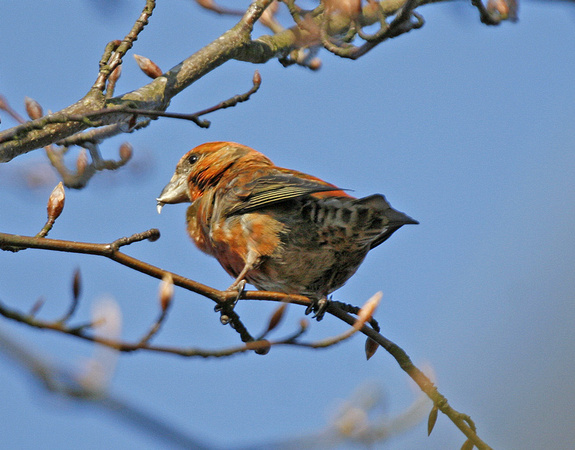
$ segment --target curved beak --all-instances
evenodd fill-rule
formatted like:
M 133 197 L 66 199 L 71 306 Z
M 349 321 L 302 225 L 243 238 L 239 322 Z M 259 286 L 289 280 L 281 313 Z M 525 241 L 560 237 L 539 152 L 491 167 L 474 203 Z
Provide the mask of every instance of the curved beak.
M 189 202 L 190 200 L 187 188 L 187 180 L 185 176 L 175 173 L 168 184 L 163 189 L 160 195 L 157 199 L 157 210 L 160 214 L 164 204 L 172 204 L 185 202 Z

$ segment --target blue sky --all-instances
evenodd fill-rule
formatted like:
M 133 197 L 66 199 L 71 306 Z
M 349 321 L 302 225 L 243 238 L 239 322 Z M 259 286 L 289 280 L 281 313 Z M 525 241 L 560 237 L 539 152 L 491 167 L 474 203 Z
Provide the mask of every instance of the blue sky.
M 393 206 L 419 220 L 420 225 L 405 227 L 370 254 L 356 275 L 333 298 L 359 305 L 379 289 L 385 293 L 377 315 L 384 335 L 402 346 L 418 365 L 432 365 L 440 389 L 455 408 L 472 416 L 483 439 L 495 448 L 572 448 L 575 438 L 573 425 L 575 340 L 575 207 L 575 84 L 575 11 L 569 2 L 522 2 L 519 23 L 487 28 L 479 22 L 476 11 L 465 2 L 430 5 L 419 10 L 426 20 L 425 27 L 383 44 L 355 63 L 322 52 L 323 69 L 316 73 L 295 66 L 285 69 L 276 60 L 259 66 L 230 61 L 173 100 L 170 111 L 195 112 L 249 88 L 255 67 L 262 73 L 262 88 L 249 102 L 208 116 L 213 125 L 206 131 L 184 121 L 160 119 L 145 130 L 110 141 L 101 148 L 106 157 L 116 157 L 119 144 L 127 139 L 134 147 L 134 163 L 117 172 L 100 174 L 83 191 L 67 191 L 66 206 L 50 237 L 101 243 L 157 226 L 163 238 L 130 246 L 126 253 L 215 287 L 226 288 L 231 280 L 216 261 L 198 252 L 185 233 L 185 205 L 167 206 L 158 217 L 154 202 L 182 153 L 205 141 L 230 140 L 249 145 L 269 156 L 278 165 L 311 173 L 362 196 L 383 192 Z M 121 356 L 109 390 L 190 434 L 217 445 L 250 444 L 303 435 L 325 428 L 337 404 L 365 382 L 375 382 L 385 393 L 385 412 L 392 416 L 407 408 L 416 396 L 395 361 L 381 350 L 369 361 L 365 361 L 362 337 L 323 351 L 276 347 L 265 357 L 247 353 L 224 360 L 187 359 L 142 353 Z M 3 2 L 2 7 L 0 93 L 22 112 L 22 99 L 28 95 L 55 112 L 82 97 L 94 80 L 105 43 L 124 36 L 139 13 L 142 2 L 57 2 Z M 140 338 L 157 314 L 157 282 L 102 258 L 29 250 L 15 254 L 0 252 L 0 301 L 25 311 L 42 295 L 48 300 L 40 316 L 55 319 L 67 306 L 73 269 L 80 267 L 85 285 L 78 320 L 88 318 L 92 305 L 104 296 L 113 296 L 122 310 L 125 340 Z M 36 387 L 27 373 L 0 355 L 0 428 L 6 448 L 164 448 L 165 444 L 101 411 L 54 397 Z M 189 1 L 162 1 L 133 49 L 167 70 L 232 26 L 235 19 L 214 16 Z M 0 166 L 0 230 L 32 235 L 44 224 L 46 200 L 57 179 L 30 188 L 31 168 L 40 170 L 46 160 L 41 150 Z M 215 348 L 238 344 L 237 334 L 221 326 L 210 301 L 177 288 L 174 307 L 157 343 Z M 0 330 L 59 365 L 76 371 L 95 351 L 84 342 L 2 321 Z M 442 416 L 428 439 L 424 423 L 386 443 L 384 449 L 460 448 L 464 436 Z M 252 302 L 236 307 L 254 334 L 262 329 L 275 305 Z M 148 81 L 128 55 L 116 93 L 131 91 Z M 311 324 L 310 339 L 334 335 L 346 328 L 336 319 Z M 292 307 L 279 334 L 291 332 L 303 315 L 303 308 Z M 2 130 L 14 124 L 3 114 Z

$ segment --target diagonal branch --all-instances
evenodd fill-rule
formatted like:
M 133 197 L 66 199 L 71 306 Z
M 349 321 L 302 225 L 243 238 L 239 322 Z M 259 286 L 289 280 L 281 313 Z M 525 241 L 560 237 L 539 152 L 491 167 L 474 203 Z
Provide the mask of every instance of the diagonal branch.
M 156 4 L 155 0 L 146 0 L 146 5 L 127 36 L 117 45 L 112 44 L 109 48 L 110 52 L 106 51 L 100 63 L 100 69 L 98 77 L 92 88 L 103 92 L 106 86 L 106 82 L 114 70 L 122 64 L 122 58 L 131 48 L 134 42 L 147 24 L 149 19 L 152 14 Z
M 120 247 L 146 239 L 153 241 L 158 239 L 160 234 L 158 229 L 151 229 L 145 232 L 138 233 L 126 238 L 121 238 L 109 244 L 101 244 L 31 237 L 0 233 L 0 250 L 12 247 L 23 248 L 32 248 L 74 253 L 79 253 L 103 256 L 135 270 L 161 280 L 167 271 L 143 262 L 120 251 Z M 203 295 L 215 301 L 224 301 L 228 295 L 221 296 L 220 291 L 172 273 L 174 284 L 196 293 Z
M 78 374 L 71 370 L 59 367 L 10 338 L 7 334 L 0 330 L 0 351 L 28 370 L 40 385 L 53 393 L 73 400 L 86 402 L 114 414 L 120 419 L 126 421 L 143 432 L 160 439 L 172 446 L 180 448 L 208 449 L 213 447 L 206 445 L 198 439 L 184 433 L 160 417 L 148 413 L 144 410 L 102 389 L 95 388 L 83 383 Z
M 234 59 L 255 63 L 264 63 L 274 58 L 285 58 L 303 42 L 320 44 L 319 36 L 315 36 L 313 32 L 297 25 L 273 35 L 264 35 L 252 41 L 251 35 L 254 25 L 266 9 L 275 0 L 254 0 L 238 23 L 219 37 L 156 79 L 134 91 L 108 99 L 97 84 L 79 101 L 58 112 L 13 128 L 0 132 L 0 162 L 7 162 L 18 156 L 53 143 L 67 139 L 94 126 L 101 127 L 121 123 L 129 123 L 133 116 L 130 112 L 120 111 L 115 114 L 95 114 L 85 121 L 67 121 L 67 116 L 82 115 L 127 104 L 142 110 L 165 111 L 173 97 L 210 72 L 226 62 Z M 377 9 L 365 7 L 360 20 L 362 27 L 381 21 L 381 13 L 387 16 L 397 13 L 405 4 L 405 0 L 384 0 L 380 2 L 381 9 Z M 349 26 L 349 20 L 343 17 L 330 19 L 330 32 L 334 34 L 345 33 Z M 410 0 L 409 9 L 421 23 L 422 19 L 413 12 L 411 6 L 418 7 L 426 4 L 450 0 Z M 318 26 L 323 20 L 323 14 L 318 12 L 310 14 Z M 374 46 L 376 41 L 366 43 L 362 54 Z M 394 29 L 403 32 L 401 26 Z M 114 58 L 110 49 L 110 58 Z
M 127 255 L 119 251 L 120 247 L 146 239 L 155 240 L 159 238 L 159 231 L 155 229 L 117 240 L 109 244 L 98 244 L 31 237 L 0 233 L 0 250 L 13 247 L 42 249 L 76 253 L 83 253 L 104 256 L 144 274 L 161 279 L 169 272 Z M 417 384 L 420 388 L 433 402 L 468 438 L 479 449 L 490 449 L 490 447 L 477 436 L 474 424 L 470 417 L 453 409 L 431 380 L 419 369 L 415 366 L 405 351 L 400 347 L 369 326 L 363 324 L 359 331 L 381 346 L 392 355 L 399 365 Z M 270 342 L 266 340 L 248 342 L 241 346 L 217 352 L 190 348 L 187 352 L 169 347 L 148 346 L 147 350 L 188 356 L 222 356 L 250 350 L 262 350 L 262 354 L 270 346 Z M 238 295 L 234 292 L 221 291 L 170 272 L 174 284 L 204 296 L 218 303 L 229 301 Z M 240 298 L 247 300 L 260 300 L 288 302 L 308 307 L 312 300 L 300 295 L 289 295 L 275 292 L 259 291 L 245 291 Z M 143 348 L 138 344 L 119 343 L 84 333 L 85 326 L 74 328 L 67 333 L 124 351 L 133 351 Z M 335 302 L 329 304 L 326 312 L 354 327 L 358 324 L 358 320 L 346 312 Z M 40 327 L 39 323 L 34 325 L 28 321 L 36 319 L 21 315 L 2 307 L 0 311 L 6 317 Z M 62 323 L 50 325 L 51 329 L 62 332 Z M 294 342 L 283 342 L 292 346 Z
M 173 97 L 202 77 L 227 61 L 234 59 L 237 53 L 251 41 L 251 33 L 255 23 L 273 0 L 254 0 L 236 26 L 161 76 L 139 89 L 108 100 L 99 88 L 93 88 L 78 102 L 60 111 L 15 127 L 0 133 L 0 162 L 7 162 L 17 156 L 62 140 L 94 126 L 102 126 L 131 121 L 133 114 L 121 111 L 116 114 L 91 114 L 88 120 L 71 122 L 65 119 L 69 116 L 82 115 L 129 103 L 140 109 L 164 111 Z

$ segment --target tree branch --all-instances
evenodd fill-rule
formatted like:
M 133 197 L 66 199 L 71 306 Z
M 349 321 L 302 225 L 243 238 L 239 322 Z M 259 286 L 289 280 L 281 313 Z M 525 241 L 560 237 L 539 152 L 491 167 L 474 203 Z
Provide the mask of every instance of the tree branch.
M 120 110 L 117 114 L 101 113 L 103 109 L 129 104 L 143 110 L 165 111 L 173 97 L 199 79 L 235 56 L 241 48 L 249 43 L 253 25 L 273 0 L 254 0 L 238 24 L 218 38 L 164 74 L 143 87 L 118 97 L 106 99 L 99 86 L 93 88 L 78 102 L 56 113 L 26 123 L 0 133 L 0 162 L 7 162 L 15 157 L 70 137 L 93 126 L 102 126 L 131 121 L 133 114 Z M 70 116 L 81 116 L 90 114 L 89 120 L 71 122 L 66 119 Z
M 167 274 L 171 275 L 174 284 L 204 296 L 220 304 L 228 302 L 237 296 L 236 292 L 221 291 L 159 268 L 129 256 L 119 251 L 120 247 L 146 239 L 155 240 L 159 238 L 159 231 L 154 228 L 145 232 L 119 239 L 109 244 L 97 244 L 32 237 L 0 233 L 0 249 L 23 248 L 32 248 L 77 253 L 83 253 L 104 256 L 144 274 L 161 279 Z M 217 357 L 253 350 L 263 353 L 272 345 L 296 345 L 314 347 L 313 345 L 295 342 L 291 338 L 273 342 L 263 340 L 248 342 L 243 345 L 218 351 L 208 351 L 196 348 L 188 349 L 147 345 L 123 343 L 85 334 L 86 326 L 70 328 L 60 323 L 42 322 L 32 317 L 20 314 L 0 305 L 0 313 L 10 319 L 26 323 L 31 326 L 50 329 L 69 334 L 123 351 L 147 350 L 184 356 Z M 479 450 L 491 448 L 476 435 L 474 423 L 469 416 L 461 413 L 452 408 L 430 379 L 419 369 L 414 364 L 404 350 L 371 327 L 363 324 L 359 331 L 381 346 L 392 355 L 399 365 L 417 384 L 433 402 L 435 406 L 447 416 L 468 438 Z M 263 291 L 246 291 L 241 294 L 240 299 L 247 300 L 259 300 L 287 302 L 308 307 L 312 300 L 300 295 L 289 295 L 280 293 Z M 343 310 L 336 301 L 329 304 L 326 312 L 352 326 L 357 326 L 358 320 Z M 320 348 L 322 344 L 314 346 Z
M 121 109 L 116 114 L 102 113 L 103 110 L 128 104 L 138 109 L 150 111 L 165 111 L 173 97 L 202 77 L 226 62 L 233 59 L 255 63 L 264 63 L 273 58 L 285 57 L 303 42 L 308 46 L 320 42 L 319 36 L 315 36 L 310 30 L 295 26 L 272 36 L 267 35 L 251 40 L 251 34 L 255 23 L 273 0 L 254 0 L 238 23 L 232 28 L 188 58 L 148 84 L 123 95 L 107 99 L 101 89 L 101 83 L 97 81 L 92 89 L 78 102 L 60 111 L 9 129 L 0 133 L 0 162 L 8 162 L 15 157 L 56 142 L 71 138 L 75 134 L 95 126 L 102 127 L 125 122 L 129 123 L 133 115 Z M 405 0 L 385 0 L 379 3 L 385 16 L 395 14 L 405 4 Z M 378 22 L 381 17 L 380 12 L 366 6 L 360 19 L 361 25 L 365 26 Z M 342 17 L 330 18 L 330 33 L 344 32 L 349 26 L 349 19 Z M 82 121 L 68 121 L 69 116 L 83 116 L 90 115 L 90 119 Z M 448 0 L 420 0 L 415 2 L 417 7 L 429 3 Z M 318 13 L 312 19 L 318 24 L 322 24 L 323 15 Z M 143 23 L 138 22 L 132 31 L 140 29 Z M 144 16 L 149 17 L 150 13 L 143 12 L 139 20 Z M 109 69 L 103 69 L 99 81 Z M 114 54 L 125 54 L 126 49 Z M 119 62 L 119 57 L 109 56 Z M 127 42 L 124 47 L 129 47 Z

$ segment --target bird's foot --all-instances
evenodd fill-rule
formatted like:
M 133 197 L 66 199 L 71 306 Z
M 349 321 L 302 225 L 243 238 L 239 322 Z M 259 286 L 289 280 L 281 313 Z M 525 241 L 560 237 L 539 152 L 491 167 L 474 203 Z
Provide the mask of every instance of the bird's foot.
M 318 300 L 317 299 L 313 299 L 311 304 L 306 308 L 305 314 L 308 315 L 312 312 L 314 312 L 313 318 L 317 320 L 318 322 L 322 320 L 329 305 L 330 301 L 325 297 Z
M 214 312 L 221 312 L 220 320 L 223 325 L 230 323 L 230 319 L 229 314 L 234 308 L 241 296 L 245 289 L 246 281 L 244 280 L 236 280 L 231 286 L 226 289 L 226 292 L 234 292 L 236 295 L 230 299 L 228 299 L 225 301 L 217 304 L 214 308 Z

